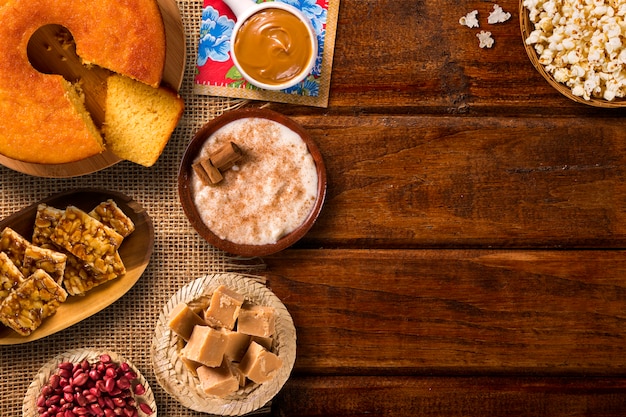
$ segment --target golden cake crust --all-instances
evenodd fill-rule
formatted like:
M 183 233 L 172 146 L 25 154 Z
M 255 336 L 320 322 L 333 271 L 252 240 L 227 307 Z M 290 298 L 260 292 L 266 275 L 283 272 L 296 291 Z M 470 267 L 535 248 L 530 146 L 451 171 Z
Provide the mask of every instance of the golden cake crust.
M 32 35 L 40 28 L 49 24 L 57 24 L 66 27 L 74 37 L 77 53 L 85 63 L 95 64 L 154 86 L 160 85 L 165 61 L 165 31 L 159 7 L 155 0 L 58 0 L 52 3 L 27 0 L 7 0 L 0 7 L 0 67 L 0 153 L 10 158 L 26 162 L 52 164 L 72 162 L 103 152 L 102 138 L 73 102 L 72 87 L 59 75 L 43 74 L 34 69 L 28 60 L 27 45 Z

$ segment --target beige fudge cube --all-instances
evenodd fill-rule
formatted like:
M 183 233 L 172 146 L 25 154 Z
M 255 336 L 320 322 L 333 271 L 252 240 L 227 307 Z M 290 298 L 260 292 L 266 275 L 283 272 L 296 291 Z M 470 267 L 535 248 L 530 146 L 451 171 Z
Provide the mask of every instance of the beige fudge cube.
M 181 356 L 180 357 L 180 358 L 182 362 L 190 373 L 195 376 L 197 376 L 197 369 L 200 367 L 205 366 L 201 364 L 200 363 L 189 360 Z
M 245 387 L 247 383 L 247 379 L 246 376 L 240 368 L 239 363 L 231 362 L 229 360 L 229 365 L 233 374 L 237 379 L 240 387 Z
M 214 292 L 212 295 L 209 307 L 205 312 L 205 320 L 210 326 L 217 327 L 222 327 L 231 330 L 233 329 L 241 307 L 244 301 L 244 296 L 230 289 L 223 285 L 220 285 Z
M 17 266 L 12 262 L 7 254 L 3 252 L 0 252 L 0 303 L 14 290 L 23 282 L 25 278 Z
M 168 325 L 169 328 L 185 340 L 189 340 L 193 330 L 196 325 L 207 325 L 200 316 L 190 309 L 188 305 L 184 302 L 177 305 L 172 311 L 169 318 Z
M 271 337 L 252 336 L 250 341 L 253 341 L 259 344 L 268 350 L 272 351 L 273 343 L 273 338 Z
M 185 359 L 200 363 L 206 366 L 211 367 L 221 366 L 226 347 L 226 338 L 224 333 L 220 330 L 214 329 L 208 326 L 195 326 L 187 344 L 179 353 Z
M 268 337 L 273 335 L 275 331 L 275 314 L 274 307 L 254 305 L 241 309 L 239 313 L 237 331 L 253 336 Z
M 252 341 L 239 366 L 241 370 L 247 378 L 256 383 L 262 383 L 272 379 L 281 367 L 283 362 L 277 355 L 267 350 L 257 343 Z
M 239 362 L 243 357 L 246 352 L 251 341 L 251 336 L 242 333 L 231 331 L 225 330 L 225 335 L 227 342 L 225 353 L 226 358 L 232 361 Z
M 207 394 L 216 396 L 222 398 L 237 391 L 239 388 L 239 381 L 237 377 L 233 372 L 228 361 L 224 360 L 218 367 L 209 367 L 203 366 L 197 369 L 198 377 L 199 378 L 202 390 Z

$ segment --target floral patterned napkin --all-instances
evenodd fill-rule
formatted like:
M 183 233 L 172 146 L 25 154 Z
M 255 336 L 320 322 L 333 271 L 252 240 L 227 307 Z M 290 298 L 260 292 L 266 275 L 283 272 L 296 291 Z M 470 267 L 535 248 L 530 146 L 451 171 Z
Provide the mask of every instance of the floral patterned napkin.
M 244 80 L 230 58 L 230 39 L 235 23 L 235 16 L 227 5 L 221 0 L 204 0 L 197 59 L 197 69 L 195 81 L 194 92 L 198 94 L 281 102 L 324 107 L 328 106 L 328 100 L 337 18 L 340 0 L 277 0 L 291 5 L 302 11 L 304 15 L 310 18 L 318 38 L 318 55 L 316 63 L 309 76 L 305 80 L 293 87 L 279 91 L 264 90 L 251 85 Z M 258 4 L 265 0 L 256 0 Z

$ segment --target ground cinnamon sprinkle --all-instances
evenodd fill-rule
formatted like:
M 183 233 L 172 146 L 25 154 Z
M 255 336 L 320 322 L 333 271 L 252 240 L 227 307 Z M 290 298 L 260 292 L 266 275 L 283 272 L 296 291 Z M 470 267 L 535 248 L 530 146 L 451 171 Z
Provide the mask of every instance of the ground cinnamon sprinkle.
M 277 122 L 260 118 L 245 118 L 227 124 L 208 138 L 195 162 L 205 158 L 228 142 L 236 142 L 244 153 L 243 159 L 235 166 L 223 173 L 225 179 L 216 186 L 204 185 L 196 173 L 192 174 L 192 191 L 196 206 L 205 224 L 220 238 L 241 244 L 259 245 L 273 243 L 296 228 L 304 222 L 313 208 L 317 195 L 317 175 L 315 163 L 306 146 L 298 134 Z

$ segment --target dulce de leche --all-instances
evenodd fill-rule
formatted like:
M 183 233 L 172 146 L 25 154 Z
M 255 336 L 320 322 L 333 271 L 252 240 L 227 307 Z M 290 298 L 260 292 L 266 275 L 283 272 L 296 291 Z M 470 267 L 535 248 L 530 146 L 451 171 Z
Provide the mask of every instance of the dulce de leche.
M 249 17 L 242 25 L 235 39 L 233 49 L 241 67 L 250 77 L 260 82 L 270 85 L 276 85 L 285 83 L 299 76 L 307 68 L 313 53 L 310 34 L 305 23 L 296 16 L 289 12 L 278 8 L 269 8 L 260 11 Z

